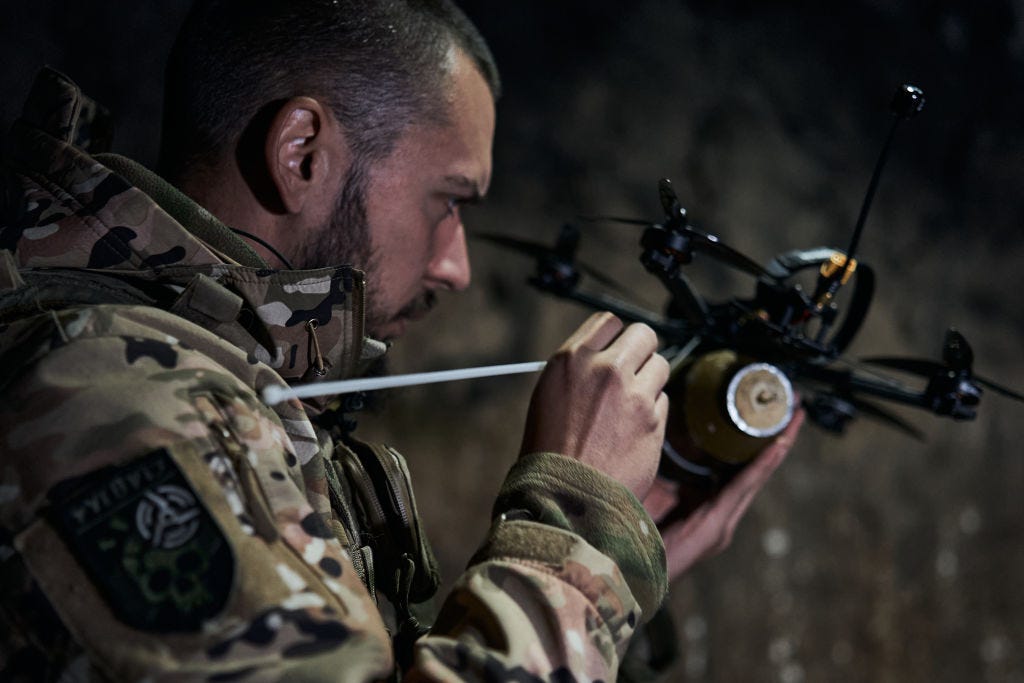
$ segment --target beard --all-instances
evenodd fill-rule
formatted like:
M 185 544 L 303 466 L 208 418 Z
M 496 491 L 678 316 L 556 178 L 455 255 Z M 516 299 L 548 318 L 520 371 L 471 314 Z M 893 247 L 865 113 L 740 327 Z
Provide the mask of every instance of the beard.
M 365 163 L 355 161 L 349 169 L 331 215 L 330 221 L 311 238 L 300 245 L 295 261 L 297 269 L 314 269 L 336 265 L 350 265 L 369 271 L 373 258 L 365 200 L 367 183 Z
M 393 319 L 414 319 L 424 316 L 436 303 L 436 295 L 430 291 L 425 291 L 394 314 L 387 314 L 375 296 L 380 287 L 370 279 L 382 277 L 378 255 L 372 247 L 366 207 L 366 194 L 368 183 L 368 175 L 365 160 L 356 160 L 349 169 L 327 225 L 301 246 L 295 261 L 298 269 L 312 269 L 336 265 L 349 265 L 364 270 L 367 278 L 365 290 L 365 329 L 368 336 L 382 338 L 377 332 Z M 377 368 L 377 374 L 384 374 L 383 368 Z

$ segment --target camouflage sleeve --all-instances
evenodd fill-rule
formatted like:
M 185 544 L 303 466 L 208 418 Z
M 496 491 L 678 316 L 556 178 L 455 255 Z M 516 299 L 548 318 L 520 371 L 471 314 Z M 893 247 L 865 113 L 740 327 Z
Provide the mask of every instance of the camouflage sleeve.
M 241 354 L 212 357 L 178 329 L 97 307 L 87 313 L 61 312 L 44 331 L 46 354 L 22 356 L 18 376 L 8 378 L 0 411 L 0 516 L 28 570 L 101 676 L 112 680 L 369 681 L 388 677 L 395 666 L 390 640 L 372 598 L 362 585 L 346 551 L 311 504 L 302 472 L 318 456 L 314 439 L 304 442 L 255 396 L 254 365 Z M 629 636 L 642 616 L 653 612 L 665 591 L 664 552 L 654 525 L 629 491 L 596 471 L 556 454 L 535 454 L 522 458 L 510 472 L 495 508 L 496 520 L 488 539 L 446 603 L 433 631 L 418 643 L 410 680 L 612 680 Z
M 374 603 L 356 575 L 346 551 L 313 510 L 304 492 L 302 465 L 316 454 L 298 446 L 237 373 L 171 335 L 106 314 L 103 306 L 86 314 L 62 313 L 57 324 L 43 329 L 50 349 L 7 384 L 0 408 L 0 514 L 27 569 L 103 680 L 292 681 L 374 680 L 387 676 L 394 666 L 390 642 Z M 240 354 L 239 367 L 257 367 Z M 65 663 L 73 669 L 86 660 Z
M 620 659 L 639 620 L 655 613 L 667 590 L 664 547 L 655 526 L 637 499 L 626 488 L 582 463 L 556 454 L 538 453 L 521 457 L 507 477 L 495 506 L 496 518 L 489 537 L 446 602 L 431 633 L 417 644 L 415 680 L 614 680 Z

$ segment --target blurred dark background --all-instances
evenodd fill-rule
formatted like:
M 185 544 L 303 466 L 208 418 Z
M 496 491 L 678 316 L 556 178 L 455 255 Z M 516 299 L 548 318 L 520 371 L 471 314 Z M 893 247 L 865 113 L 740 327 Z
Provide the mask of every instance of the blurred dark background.
M 895 87 L 906 81 L 924 88 L 928 106 L 899 135 L 859 255 L 877 269 L 879 293 L 852 355 L 905 354 L 937 356 L 944 328 L 953 323 L 972 340 L 978 373 L 1024 388 L 1024 124 L 1024 1 L 1011 0 L 812 3 L 789 1 L 579 0 L 500 2 L 462 2 L 491 43 L 506 81 L 495 148 L 495 178 L 488 202 L 466 214 L 470 227 L 546 240 L 579 212 L 659 218 L 656 180 L 670 176 L 695 222 L 762 261 L 791 247 L 845 246 L 888 124 L 887 104 Z M 671 681 L 1024 681 L 1024 407 L 989 393 L 976 422 L 956 424 L 911 411 L 900 412 L 928 433 L 924 444 L 864 419 L 839 438 L 810 428 L 744 520 L 730 549 L 673 586 L 671 600 L 684 656 Z M 116 150 L 153 165 L 157 150 L 163 61 L 188 3 L 62 3 L 4 3 L 0 32 L 0 125 L 7 130 L 38 66 L 46 62 L 66 72 L 119 116 Z M 394 393 L 384 414 L 364 421 L 364 436 L 386 438 L 409 456 L 422 508 L 449 582 L 457 575 L 487 527 L 490 501 L 515 454 L 532 378 L 511 378 Z M 475 287 L 455 298 L 396 349 L 395 369 L 411 371 L 544 358 L 588 313 L 542 297 L 523 284 L 533 264 L 483 243 L 474 243 Z M 638 301 L 656 307 L 663 301 L 657 285 L 636 262 L 638 228 L 587 225 L 582 256 L 634 290 Z M 705 262 L 692 266 L 691 277 L 712 299 L 748 293 L 750 285 Z

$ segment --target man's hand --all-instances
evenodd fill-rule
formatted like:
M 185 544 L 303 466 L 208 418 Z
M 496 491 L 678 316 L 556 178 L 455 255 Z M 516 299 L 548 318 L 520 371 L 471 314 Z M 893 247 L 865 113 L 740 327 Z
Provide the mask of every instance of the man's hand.
M 674 581 L 697 562 L 722 552 L 731 542 L 735 529 L 754 498 L 786 456 L 794 442 L 806 414 L 798 409 L 787 428 L 715 496 L 699 505 L 686 517 L 662 527 L 661 522 L 687 498 L 690 492 L 683 490 L 679 483 L 658 477 L 642 502 L 659 526 L 666 548 L 669 581 Z
M 529 409 L 521 453 L 550 451 L 574 458 L 601 471 L 622 483 L 641 499 L 647 494 L 656 472 L 662 446 L 668 410 L 668 398 L 662 391 L 669 374 L 668 362 L 657 353 L 657 336 L 647 325 L 635 324 L 623 329 L 623 323 L 610 313 L 598 313 L 590 317 L 560 348 L 548 363 L 536 386 Z

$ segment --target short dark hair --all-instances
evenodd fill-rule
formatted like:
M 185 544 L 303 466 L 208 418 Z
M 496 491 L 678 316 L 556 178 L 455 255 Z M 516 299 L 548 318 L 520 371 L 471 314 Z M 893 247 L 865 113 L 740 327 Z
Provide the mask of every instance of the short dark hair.
M 356 157 L 365 161 L 387 156 L 400 132 L 415 121 L 443 121 L 447 107 L 439 94 L 447 76 L 445 66 L 452 46 L 463 50 L 476 65 L 496 100 L 500 94 L 500 78 L 489 47 L 470 20 L 449 0 L 197 0 L 177 37 L 167 66 L 160 170 L 175 181 L 194 166 L 212 162 L 238 142 L 247 125 L 267 106 L 302 94 L 320 99 L 331 108 L 348 137 Z

